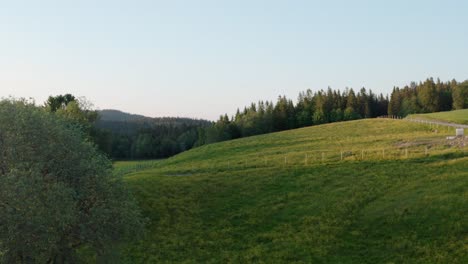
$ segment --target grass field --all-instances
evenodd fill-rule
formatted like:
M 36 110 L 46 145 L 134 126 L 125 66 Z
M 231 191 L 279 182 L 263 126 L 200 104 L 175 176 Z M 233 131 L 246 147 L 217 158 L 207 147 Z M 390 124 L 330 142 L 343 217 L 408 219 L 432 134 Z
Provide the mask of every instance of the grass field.
M 160 163 L 160 160 L 146 160 L 142 161 L 119 161 L 114 163 L 114 167 L 113 171 L 116 176 L 122 176 L 135 172 L 143 170 L 157 167 Z
M 453 111 L 441 112 L 425 114 L 416 114 L 408 116 L 411 118 L 417 118 L 430 120 L 434 120 L 445 121 L 461 124 L 467 124 L 468 126 L 468 109 L 464 109 L 462 110 L 457 110 Z
M 151 221 L 146 238 L 127 247 L 123 253 L 123 259 L 130 263 L 375 263 L 468 263 L 468 156 L 465 149 L 447 144 L 444 133 L 436 133 L 426 126 L 399 120 L 373 119 L 331 124 L 247 138 L 204 146 L 147 166 L 138 167 L 138 163 L 116 163 L 121 172 L 129 167 L 125 180 L 134 192 L 145 214 Z

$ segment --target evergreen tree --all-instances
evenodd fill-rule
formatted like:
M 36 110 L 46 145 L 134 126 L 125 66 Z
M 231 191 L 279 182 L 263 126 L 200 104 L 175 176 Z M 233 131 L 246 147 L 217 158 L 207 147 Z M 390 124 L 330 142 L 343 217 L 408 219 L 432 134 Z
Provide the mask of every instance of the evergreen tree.
M 453 96 L 453 108 L 456 109 L 463 109 L 468 108 L 468 81 L 466 81 L 454 87 Z
M 284 96 L 280 96 L 274 108 L 273 115 L 273 123 L 274 131 L 279 131 L 286 130 L 288 127 L 288 116 L 289 118 L 288 111 L 288 101 L 286 97 Z
M 351 88 L 348 93 L 347 99 L 346 108 L 344 112 L 344 119 L 347 120 L 351 120 L 358 119 L 359 117 L 359 113 L 358 115 L 357 109 L 359 109 L 358 101 L 356 96 L 352 88 Z
M 435 112 L 439 111 L 440 94 L 437 91 L 436 85 L 431 77 L 424 82 L 424 84 L 419 88 L 418 98 L 424 112 Z
M 390 101 L 388 107 L 388 115 L 394 116 L 399 115 L 402 102 L 401 96 L 400 95 L 400 91 L 398 87 L 394 87 L 392 92 L 391 94 Z
M 460 85 L 454 80 L 444 83 L 439 80 L 435 82 L 431 78 L 422 83 L 411 82 L 410 85 L 402 88 L 394 87 L 391 96 L 377 95 L 363 87 L 356 96 L 354 89 L 347 89 L 342 93 L 338 90 L 332 90 L 329 86 L 326 91 L 320 90 L 314 93 L 310 89 L 299 94 L 296 105 L 284 96 L 279 96 L 276 104 L 269 102 L 265 103 L 261 101 L 256 104 L 252 103 L 249 107 L 245 107 L 242 112 L 238 109 L 233 119 L 230 123 L 231 130 L 220 129 L 220 123 L 226 124 L 227 117 L 222 117 L 215 125 L 219 129 L 214 131 L 210 127 L 204 132 L 205 138 L 214 138 L 218 141 L 227 138 L 237 138 L 233 133 L 238 133 L 239 137 L 242 137 L 301 127 L 345 120 L 352 120 L 362 118 L 369 118 L 388 115 L 403 116 L 414 113 L 452 109 L 452 102 L 454 107 L 466 107 L 466 85 Z M 208 144 L 213 140 L 205 140 Z M 229 136 L 225 135 L 226 130 Z

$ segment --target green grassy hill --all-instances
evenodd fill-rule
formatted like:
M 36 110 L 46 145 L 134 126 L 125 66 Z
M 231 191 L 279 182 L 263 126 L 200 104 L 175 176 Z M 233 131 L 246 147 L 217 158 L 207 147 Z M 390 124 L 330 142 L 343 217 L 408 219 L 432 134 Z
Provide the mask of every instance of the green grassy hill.
M 122 256 L 130 263 L 381 263 L 468 263 L 468 156 L 465 149 L 447 143 L 444 138 L 453 131 L 433 131 L 427 126 L 399 120 L 374 119 L 331 124 L 241 139 L 200 147 L 163 161 L 136 163 L 120 163 L 116 165 L 120 173 L 127 171 L 126 180 L 135 193 L 144 213 L 151 221 L 147 236 L 144 240 L 126 247 Z
M 457 110 L 453 111 L 441 112 L 425 114 L 417 114 L 411 115 L 408 117 L 412 118 L 415 118 L 431 120 L 446 121 L 461 124 L 468 124 L 468 109 L 464 109 L 462 110 Z

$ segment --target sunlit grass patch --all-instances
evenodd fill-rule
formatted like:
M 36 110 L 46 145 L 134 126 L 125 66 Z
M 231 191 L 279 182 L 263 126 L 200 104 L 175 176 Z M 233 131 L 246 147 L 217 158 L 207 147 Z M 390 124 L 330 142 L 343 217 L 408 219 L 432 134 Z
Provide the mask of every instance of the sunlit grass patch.
M 461 124 L 468 124 L 468 109 L 462 109 L 464 110 L 459 110 L 442 112 L 423 114 L 418 114 L 410 115 L 409 118 L 417 118 L 430 120 L 434 120 L 445 121 Z
M 403 263 L 465 263 L 468 259 L 466 248 L 468 228 L 468 164 L 466 152 L 446 144 L 445 135 L 426 126 L 399 120 L 362 120 L 307 128 L 247 138 L 204 146 L 162 161 L 153 166 L 126 176 L 126 180 L 138 199 L 145 215 L 152 220 L 145 240 L 127 247 L 124 253 L 128 262 L 239 263 L 263 262 L 268 263 Z M 115 165 L 121 168 L 136 165 L 131 163 Z M 346 152 L 347 156 L 341 159 L 341 152 Z M 324 160 L 321 153 L 327 153 Z

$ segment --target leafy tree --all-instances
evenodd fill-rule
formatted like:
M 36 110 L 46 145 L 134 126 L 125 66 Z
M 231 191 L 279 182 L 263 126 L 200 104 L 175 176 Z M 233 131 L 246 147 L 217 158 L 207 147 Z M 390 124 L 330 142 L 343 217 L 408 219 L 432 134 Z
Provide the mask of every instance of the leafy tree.
M 0 258 L 2 263 L 73 263 L 77 261 L 77 250 L 86 249 L 95 252 L 98 260 L 104 261 L 109 252 L 119 243 L 132 238 L 142 231 L 143 223 L 138 207 L 120 180 L 111 175 L 111 162 L 98 152 L 90 142 L 86 140 L 82 131 L 59 118 L 25 101 L 0 101 Z
M 92 109 L 92 104 L 84 98 L 77 99 L 76 97 L 70 94 L 64 94 L 66 95 L 49 96 L 48 100 L 45 103 L 45 109 L 50 112 L 55 113 L 60 116 L 80 126 L 85 130 L 90 133 L 92 129 L 93 125 L 98 119 L 98 112 Z
M 51 112 L 55 112 L 66 107 L 70 102 L 76 101 L 76 97 L 70 94 L 64 94 L 66 95 L 49 96 L 49 97 L 45 103 L 46 108 Z
M 97 111 L 92 110 L 86 107 L 85 104 L 81 103 L 83 101 L 71 101 L 63 108 L 57 109 L 56 114 L 68 119 L 86 128 L 91 127 L 98 118 L 98 114 Z

